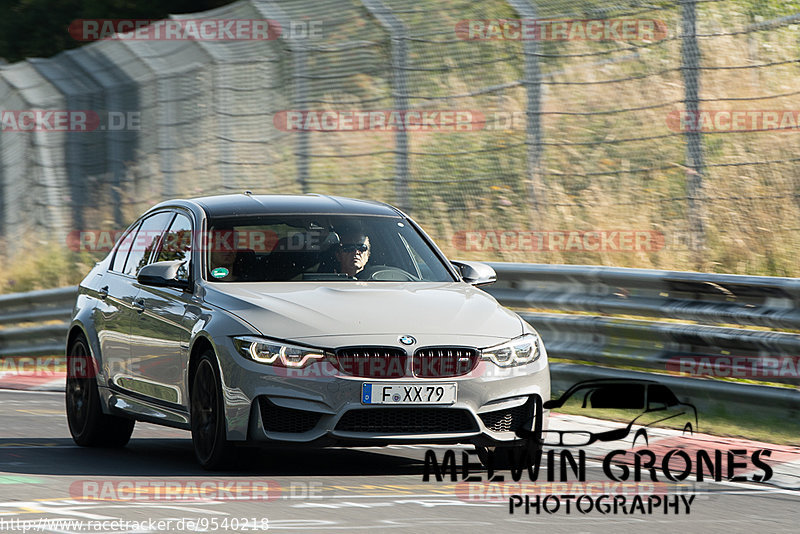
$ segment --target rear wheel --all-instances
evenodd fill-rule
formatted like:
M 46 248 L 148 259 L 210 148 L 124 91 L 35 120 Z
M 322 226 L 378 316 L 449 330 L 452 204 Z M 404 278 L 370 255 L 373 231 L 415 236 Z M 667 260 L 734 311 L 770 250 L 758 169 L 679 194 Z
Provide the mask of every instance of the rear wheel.
M 69 346 L 67 355 L 66 408 L 69 429 L 75 443 L 81 446 L 94 447 L 122 447 L 126 445 L 133 431 L 135 420 L 106 414 L 102 412 L 97 384 L 94 371 L 95 367 L 89 351 L 87 342 L 83 336 L 78 336 Z
M 192 440 L 197 460 L 203 468 L 210 470 L 223 468 L 228 465 L 231 457 L 231 445 L 226 438 L 226 430 L 224 408 L 221 386 L 216 358 L 213 352 L 209 350 L 200 357 L 194 377 L 191 393 L 191 426 Z

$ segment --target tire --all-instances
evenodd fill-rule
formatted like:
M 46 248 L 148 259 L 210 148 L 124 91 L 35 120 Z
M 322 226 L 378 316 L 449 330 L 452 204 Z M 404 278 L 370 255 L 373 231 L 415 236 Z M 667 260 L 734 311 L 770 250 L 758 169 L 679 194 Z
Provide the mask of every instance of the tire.
M 541 442 L 537 443 L 533 440 L 528 440 L 525 444 L 513 446 L 493 446 L 489 447 L 476 445 L 475 449 L 478 457 L 482 464 L 487 468 L 491 465 L 494 470 L 518 469 L 521 468 L 525 469 L 535 464 L 537 456 L 541 454 L 542 448 Z
M 190 395 L 191 401 L 191 427 L 192 441 L 197 460 L 204 469 L 211 470 L 221 469 L 229 466 L 232 456 L 231 452 L 232 446 L 226 437 L 226 429 L 224 408 L 221 384 L 216 358 L 214 352 L 209 350 L 201 356 L 195 372 Z
M 74 442 L 80 446 L 117 448 L 125 446 L 128 442 L 134 429 L 135 420 L 102 413 L 95 373 L 89 371 L 95 369 L 85 337 L 81 335 L 72 342 L 67 351 L 67 375 L 65 400 L 68 425 Z M 76 374 L 76 369 L 81 369 L 84 371 Z

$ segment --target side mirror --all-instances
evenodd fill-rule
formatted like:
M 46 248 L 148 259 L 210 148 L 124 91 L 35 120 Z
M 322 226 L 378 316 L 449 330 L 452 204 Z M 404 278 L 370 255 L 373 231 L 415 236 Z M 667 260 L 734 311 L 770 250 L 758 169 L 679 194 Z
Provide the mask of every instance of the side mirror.
M 464 282 L 477 286 L 492 284 L 496 281 L 496 273 L 493 268 L 486 264 L 480 262 L 468 261 L 452 261 L 451 263 L 458 269 Z
M 139 271 L 137 277 L 137 281 L 144 285 L 159 287 L 171 287 L 186 290 L 191 289 L 190 281 L 179 278 L 179 274 L 185 274 L 181 272 L 186 270 L 186 260 L 159 261 L 158 262 L 144 266 Z

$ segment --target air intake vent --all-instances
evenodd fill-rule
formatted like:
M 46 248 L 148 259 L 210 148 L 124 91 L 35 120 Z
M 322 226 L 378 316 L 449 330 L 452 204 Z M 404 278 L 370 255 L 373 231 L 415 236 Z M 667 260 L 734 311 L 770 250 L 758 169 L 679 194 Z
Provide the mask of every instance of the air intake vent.
M 265 429 L 269 432 L 294 433 L 303 433 L 312 430 L 317 424 L 322 416 L 320 413 L 277 406 L 271 402 L 265 397 L 259 397 L 260 406 L 263 424 Z
M 496 432 L 504 432 L 515 431 L 521 428 L 523 425 L 531 423 L 533 414 L 533 401 L 529 400 L 524 404 L 517 407 L 478 414 L 487 429 Z
M 410 434 L 459 433 L 477 431 L 476 421 L 468 411 L 462 409 L 442 408 L 374 408 L 372 409 L 356 409 L 348 411 L 340 420 L 335 429 L 341 431 Z

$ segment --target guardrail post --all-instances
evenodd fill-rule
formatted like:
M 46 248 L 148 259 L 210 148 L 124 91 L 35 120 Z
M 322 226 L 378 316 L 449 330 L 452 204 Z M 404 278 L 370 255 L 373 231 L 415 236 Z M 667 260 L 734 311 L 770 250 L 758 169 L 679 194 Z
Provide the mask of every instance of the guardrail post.
M 704 166 L 702 135 L 699 129 L 691 129 L 685 133 L 687 145 L 686 154 L 688 210 L 688 217 L 690 236 L 690 247 L 695 256 L 695 261 L 699 263 L 705 240 L 703 208 L 702 202 Z M 682 61 L 681 70 L 685 88 L 684 102 L 685 112 L 697 122 L 699 118 L 700 62 L 701 57 L 696 35 L 696 0 L 681 0 L 681 53 Z
M 0 138 L 0 246 L 7 247 L 5 240 L 7 234 L 6 229 L 7 227 L 5 201 L 6 203 L 5 195 L 6 191 L 5 170 L 5 158 L 1 157 L 4 153 L 3 148 L 2 138 Z
M 360 0 L 364 6 L 390 34 L 392 61 L 392 90 L 395 109 L 404 117 L 408 107 L 408 83 L 406 74 L 408 50 L 406 38 L 408 33 L 402 22 L 393 15 L 390 9 L 385 6 L 378 0 Z M 401 127 L 395 130 L 395 186 L 396 204 L 404 211 L 408 211 L 410 207 L 409 194 L 409 153 L 407 132 Z

